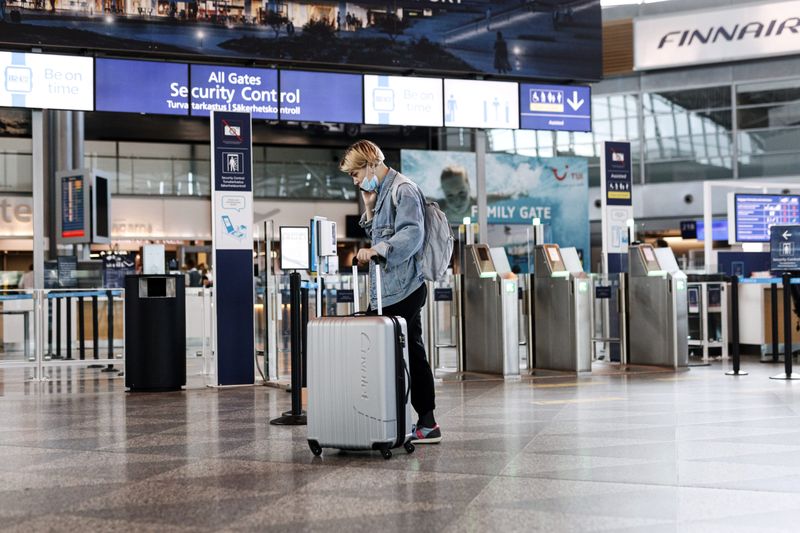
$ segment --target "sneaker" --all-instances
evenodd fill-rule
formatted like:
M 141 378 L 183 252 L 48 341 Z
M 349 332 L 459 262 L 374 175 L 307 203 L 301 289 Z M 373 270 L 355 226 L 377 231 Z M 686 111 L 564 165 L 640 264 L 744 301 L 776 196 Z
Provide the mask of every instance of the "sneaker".
M 412 430 L 413 436 L 410 442 L 413 444 L 436 444 L 441 442 L 442 437 L 439 425 L 437 424 L 432 428 L 412 426 Z

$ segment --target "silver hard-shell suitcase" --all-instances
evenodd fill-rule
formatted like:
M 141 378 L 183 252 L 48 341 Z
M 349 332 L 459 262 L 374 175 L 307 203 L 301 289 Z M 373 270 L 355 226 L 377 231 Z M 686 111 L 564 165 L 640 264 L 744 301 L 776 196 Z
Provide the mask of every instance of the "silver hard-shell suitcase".
M 376 265 L 379 316 L 365 316 L 320 317 L 308 322 L 307 374 L 308 396 L 307 414 L 309 447 L 315 455 L 320 455 L 324 447 L 352 450 L 380 450 L 384 458 L 389 459 L 392 455 L 391 449 L 403 445 L 409 454 L 415 450 L 410 441 L 412 430 L 412 418 L 409 400 L 410 386 L 406 321 L 401 317 L 383 316 L 380 291 L 380 267 Z M 357 270 L 354 265 L 355 310 L 358 314 Z

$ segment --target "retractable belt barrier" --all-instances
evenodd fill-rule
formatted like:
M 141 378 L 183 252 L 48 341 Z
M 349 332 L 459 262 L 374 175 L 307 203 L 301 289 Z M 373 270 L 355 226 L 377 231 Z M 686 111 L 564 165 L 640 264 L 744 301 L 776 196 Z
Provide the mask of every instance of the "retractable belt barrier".
M 739 337 L 739 313 L 738 284 L 751 285 L 770 285 L 772 321 L 771 333 L 773 362 L 778 362 L 777 289 L 779 282 L 784 289 L 783 294 L 784 359 L 785 373 L 770 377 L 770 379 L 785 380 L 800 380 L 800 375 L 794 375 L 792 371 L 792 328 L 791 319 L 792 307 L 790 290 L 786 290 L 791 285 L 800 285 L 800 277 L 785 272 L 782 277 L 758 278 L 749 278 L 741 279 L 737 276 L 731 276 L 731 304 L 732 332 L 731 336 L 733 356 L 733 370 L 725 374 L 735 376 L 748 375 L 740 370 Z
M 79 357 L 80 361 L 86 359 L 86 338 L 84 314 L 84 302 L 85 298 L 91 298 L 92 328 L 92 359 L 100 360 L 100 351 L 98 309 L 98 298 L 103 297 L 107 298 L 107 335 L 108 359 L 114 359 L 114 297 L 123 295 L 123 290 L 103 290 L 54 291 L 46 294 L 48 318 L 48 352 L 45 357 L 46 360 L 72 360 L 72 300 L 77 297 Z M 61 326 L 62 300 L 66 300 L 66 356 L 62 355 L 62 335 Z M 52 310 L 54 305 L 56 310 L 55 331 L 56 335 L 55 352 L 53 352 L 52 335 L 53 331 Z

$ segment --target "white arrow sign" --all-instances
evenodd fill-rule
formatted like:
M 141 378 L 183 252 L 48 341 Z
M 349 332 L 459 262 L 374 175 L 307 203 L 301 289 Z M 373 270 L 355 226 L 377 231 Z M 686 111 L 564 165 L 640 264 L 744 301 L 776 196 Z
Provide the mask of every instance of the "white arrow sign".
M 572 99 L 567 99 L 567 102 L 574 111 L 577 111 L 584 103 L 584 99 L 579 99 L 578 92 L 574 90 L 572 95 Z
M 782 237 L 785 239 L 783 240 L 788 240 L 791 235 L 792 235 L 787 229 L 782 235 Z

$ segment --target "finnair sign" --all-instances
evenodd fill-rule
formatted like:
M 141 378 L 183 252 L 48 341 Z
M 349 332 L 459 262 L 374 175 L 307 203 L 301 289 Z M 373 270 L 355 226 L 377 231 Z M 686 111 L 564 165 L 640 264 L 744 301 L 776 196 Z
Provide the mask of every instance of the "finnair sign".
M 733 8 L 694 11 L 679 15 L 635 18 L 634 23 L 634 66 L 636 70 L 642 70 L 750 59 L 792 54 L 800 54 L 800 0 L 792 0 L 760 4 L 750 4 Z

